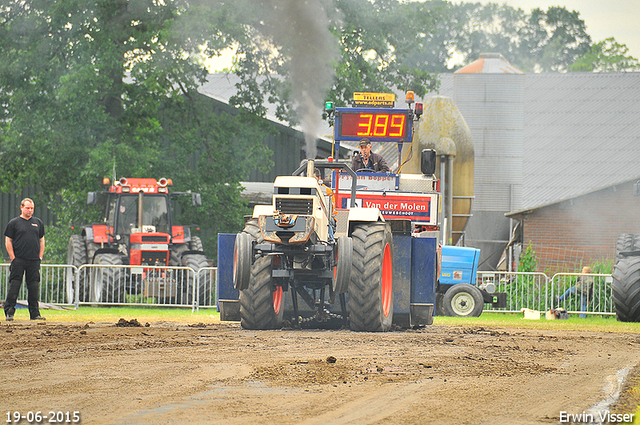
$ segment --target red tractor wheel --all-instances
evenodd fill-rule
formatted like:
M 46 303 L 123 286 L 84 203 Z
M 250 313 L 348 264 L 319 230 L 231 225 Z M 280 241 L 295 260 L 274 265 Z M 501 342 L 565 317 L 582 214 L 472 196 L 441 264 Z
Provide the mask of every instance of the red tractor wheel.
M 245 329 L 263 330 L 268 329 L 276 329 L 282 326 L 284 311 L 282 287 L 274 285 L 271 275 L 272 267 L 272 258 L 267 255 L 256 260 L 251 268 L 251 273 L 249 285 L 245 290 L 241 290 L 239 299 L 240 305 L 241 326 Z
M 386 223 L 375 222 L 357 225 L 352 235 L 353 243 L 353 269 L 349 289 L 349 301 L 348 305 L 350 328 L 357 331 L 387 331 L 391 329 L 393 314 L 393 250 L 391 230 Z

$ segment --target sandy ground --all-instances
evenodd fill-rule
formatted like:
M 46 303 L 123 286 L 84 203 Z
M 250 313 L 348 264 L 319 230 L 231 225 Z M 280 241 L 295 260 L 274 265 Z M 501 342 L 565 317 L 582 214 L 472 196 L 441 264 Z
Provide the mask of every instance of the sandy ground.
M 345 330 L 306 330 L 244 331 L 235 323 L 194 324 L 156 323 L 140 327 L 111 324 L 81 324 L 18 322 L 0 322 L 0 371 L 2 378 L 0 405 L 6 422 L 8 412 L 42 412 L 48 423 L 76 411 L 84 424 L 147 424 L 170 423 L 258 424 L 560 424 L 564 414 L 580 414 L 609 399 L 619 388 L 619 373 L 640 363 L 640 335 L 584 332 L 436 326 L 381 334 L 356 333 Z

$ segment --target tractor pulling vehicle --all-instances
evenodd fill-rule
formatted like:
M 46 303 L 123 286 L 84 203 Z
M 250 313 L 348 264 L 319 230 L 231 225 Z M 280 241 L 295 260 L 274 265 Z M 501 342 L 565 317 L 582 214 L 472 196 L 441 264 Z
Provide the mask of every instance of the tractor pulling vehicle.
M 418 326 L 432 323 L 434 290 L 436 277 L 436 237 L 413 238 L 411 221 L 406 219 L 386 220 L 378 208 L 355 207 L 357 175 L 347 165 L 328 161 L 309 161 L 307 175 L 311 175 L 313 167 L 341 169 L 353 177 L 350 208 L 338 212 L 334 239 L 330 239 L 331 208 L 324 195 L 324 190 L 313 177 L 297 175 L 276 177 L 272 205 L 255 207 L 253 215 L 247 219 L 244 230 L 238 235 L 219 235 L 219 303 L 222 320 L 240 319 L 243 329 L 268 329 L 281 327 L 285 316 L 296 325 L 313 322 L 323 325 L 348 322 L 350 329 L 361 331 L 388 331 L 393 324 Z M 437 204 L 438 194 L 428 194 L 434 208 Z M 234 288 L 240 293 L 238 297 L 226 295 Z M 285 293 L 291 293 L 290 300 L 286 300 Z M 225 252 L 233 261 L 226 261 Z
M 164 178 L 158 180 L 150 178 L 121 178 L 112 185 L 106 177 L 103 182 L 107 190 L 102 192 L 88 192 L 87 205 L 103 205 L 105 210 L 103 223 L 83 226 L 80 235 L 72 235 L 69 241 L 67 263 L 79 268 L 84 265 L 91 264 L 96 266 L 82 268 L 79 273 L 67 275 L 67 302 L 89 302 L 124 303 L 126 294 L 140 294 L 145 297 L 155 299 L 156 303 L 190 305 L 197 301 L 208 304 L 211 280 L 207 272 L 195 277 L 187 268 L 198 274 L 200 269 L 209 265 L 200 238 L 191 234 L 190 227 L 173 223 L 171 196 L 190 195 L 194 206 L 201 206 L 201 199 L 198 193 L 184 192 L 170 192 L 171 180 Z M 197 293 L 193 289 L 195 280 L 199 281 Z M 124 265 L 142 267 L 118 267 Z M 183 269 L 171 269 L 177 265 Z
M 436 152 L 426 148 L 421 153 L 421 174 L 372 173 L 367 170 L 352 170 L 348 165 L 332 161 L 305 161 L 292 175 L 276 177 L 272 205 L 257 205 L 246 221 L 244 230 L 236 235 L 219 234 L 218 305 L 222 320 L 240 320 L 244 329 L 268 329 L 281 327 L 285 319 L 294 325 L 345 323 L 355 331 L 387 331 L 395 324 L 401 326 L 419 326 L 432 324 L 438 273 L 438 244 L 441 210 L 441 197 L 435 177 Z M 413 122 L 421 117 L 422 105 L 418 103 L 413 111 L 411 97 L 408 109 L 368 107 L 327 108 L 329 113 L 335 113 L 335 145 L 338 152 L 340 140 L 359 140 L 365 137 L 373 141 L 396 142 L 400 152 L 403 144 L 412 142 Z M 332 187 L 335 192 L 335 206 L 322 186 L 312 177 L 314 168 L 332 171 Z M 331 226 L 334 207 L 337 211 L 335 229 Z M 379 102 L 379 96 L 373 93 L 374 102 Z M 350 187 L 349 192 L 340 188 Z

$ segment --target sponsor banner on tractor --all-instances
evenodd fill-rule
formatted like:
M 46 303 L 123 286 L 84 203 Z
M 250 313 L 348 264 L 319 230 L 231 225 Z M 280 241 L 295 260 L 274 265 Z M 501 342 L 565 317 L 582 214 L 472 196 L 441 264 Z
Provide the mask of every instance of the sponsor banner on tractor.
M 354 92 L 353 97 L 353 102 L 355 106 L 371 106 L 378 107 L 380 106 L 393 107 L 395 103 L 395 94 L 383 93 L 358 92 Z
M 368 193 L 356 193 L 356 206 L 366 208 L 375 208 L 379 209 L 383 217 L 390 219 L 408 219 L 414 222 L 427 225 L 436 225 L 437 213 L 435 207 L 437 206 L 436 199 L 437 194 L 411 194 L 380 192 L 372 192 Z M 350 197 L 349 193 L 340 193 L 336 195 L 337 197 L 337 206 L 342 209 L 347 209 Z
M 370 172 L 360 172 L 357 176 L 357 190 L 395 191 L 398 187 L 399 181 L 399 175 L 395 174 L 385 174 Z M 339 191 L 350 191 L 352 182 L 352 179 L 350 175 L 345 173 L 333 173 L 339 175 L 338 184 Z

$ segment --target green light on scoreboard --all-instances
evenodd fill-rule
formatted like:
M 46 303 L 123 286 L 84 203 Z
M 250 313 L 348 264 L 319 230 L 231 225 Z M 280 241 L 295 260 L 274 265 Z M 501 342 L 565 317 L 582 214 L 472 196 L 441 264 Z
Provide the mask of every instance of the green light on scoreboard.
M 326 101 L 325 104 L 325 110 L 326 112 L 330 112 L 334 111 L 334 102 L 330 101 Z

